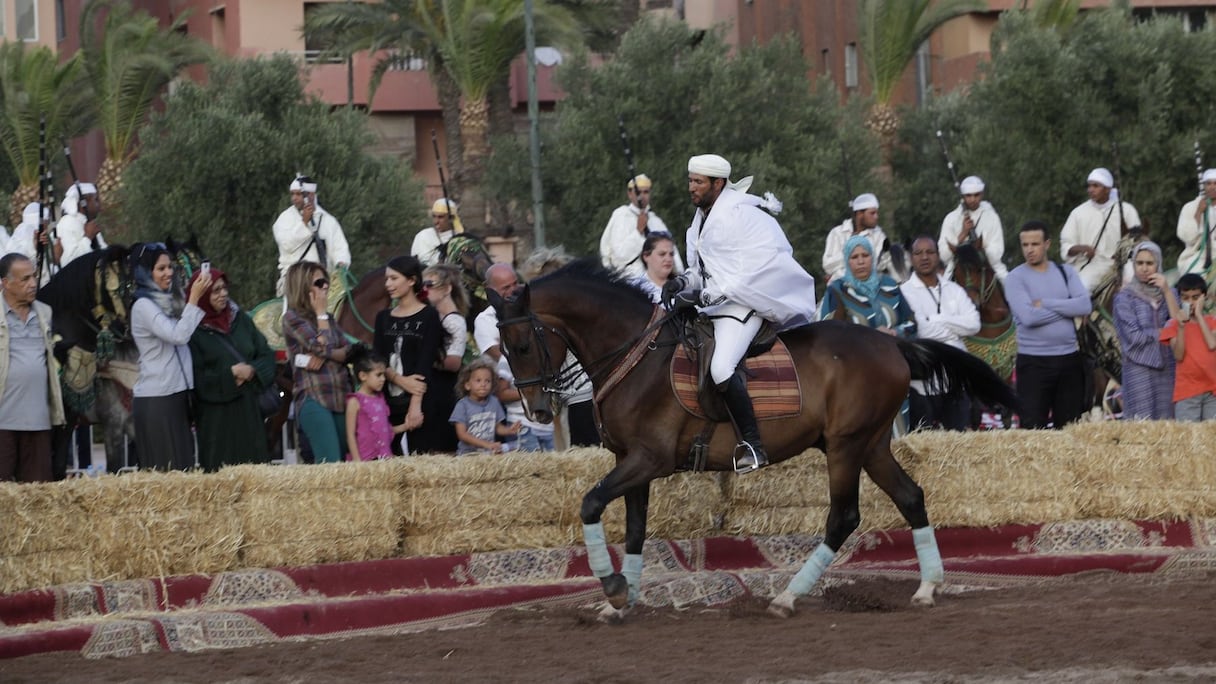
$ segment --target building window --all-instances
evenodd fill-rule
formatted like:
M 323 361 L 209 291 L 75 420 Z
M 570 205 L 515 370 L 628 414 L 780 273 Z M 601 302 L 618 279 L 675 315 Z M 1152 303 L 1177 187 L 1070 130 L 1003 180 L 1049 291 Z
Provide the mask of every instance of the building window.
M 57 41 L 64 41 L 67 37 L 67 33 L 64 0 L 56 0 L 55 7 L 56 37 Z
M 17 39 L 28 42 L 36 42 L 38 38 L 38 22 L 36 0 L 15 0 Z
M 345 58 L 335 55 L 323 59 L 319 58 L 322 53 L 333 48 L 334 42 L 330 35 L 321 37 L 305 34 L 305 61 L 310 64 L 321 63 L 337 64 L 346 62 Z M 316 2 L 304 4 L 304 15 L 306 23 L 310 14 L 317 11 L 329 3 Z
M 859 86 L 858 79 L 858 62 L 857 47 L 856 43 L 848 43 L 845 47 L 845 86 L 849 89 L 855 89 Z

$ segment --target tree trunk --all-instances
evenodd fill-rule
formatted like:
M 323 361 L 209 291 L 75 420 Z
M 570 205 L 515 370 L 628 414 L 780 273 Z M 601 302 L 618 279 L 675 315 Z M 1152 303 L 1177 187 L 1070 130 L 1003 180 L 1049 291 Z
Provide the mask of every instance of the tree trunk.
M 460 111 L 461 94 L 459 88 L 445 68 L 439 68 L 435 76 L 438 98 L 440 104 L 446 141 L 446 157 L 443 161 L 447 184 L 447 190 L 451 195 L 451 199 L 461 202 L 464 183 L 463 147 L 460 121 Z
M 99 171 L 97 185 L 103 211 L 100 220 L 106 239 L 115 242 L 124 243 L 129 241 L 129 237 L 126 233 L 123 222 L 114 219 L 121 215 L 121 199 L 123 184 L 123 176 L 128 162 L 121 159 L 115 159 L 107 157 L 104 161 Z
M 489 113 L 487 99 L 483 98 L 465 102 L 459 118 L 463 145 L 464 185 L 461 206 L 461 217 L 467 230 L 480 237 L 486 236 L 486 205 L 482 185 L 485 161 L 488 150 Z
M 13 229 L 21 223 L 24 209 L 28 204 L 39 200 L 39 187 L 37 183 L 31 184 L 22 184 L 12 193 L 10 201 L 10 209 L 9 224 Z
M 489 128 L 491 153 L 493 148 L 493 139 L 515 135 L 515 120 L 510 97 L 509 77 L 505 74 L 491 89 L 488 95 L 489 105 Z M 506 235 L 509 227 L 516 225 L 515 218 L 512 214 L 510 201 L 503 197 L 495 196 L 487 199 L 489 219 L 489 234 Z

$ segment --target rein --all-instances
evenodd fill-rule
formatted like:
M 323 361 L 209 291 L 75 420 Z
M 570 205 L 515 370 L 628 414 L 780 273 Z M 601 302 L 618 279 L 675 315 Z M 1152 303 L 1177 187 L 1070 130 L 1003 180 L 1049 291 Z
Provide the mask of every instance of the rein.
M 368 323 L 361 315 L 356 305 L 353 292 L 355 284 L 354 277 L 347 268 L 339 269 L 339 275 L 343 280 L 345 287 L 345 292 L 343 296 L 345 306 L 349 308 L 356 321 L 367 331 L 374 332 L 374 326 Z
M 975 284 L 972 277 L 972 272 L 968 271 L 963 286 L 965 290 L 977 294 L 977 308 L 981 307 L 989 301 L 995 291 L 999 281 L 993 272 L 990 278 L 985 278 L 986 274 L 981 268 L 978 273 L 979 285 Z M 1003 318 L 994 322 L 981 322 L 981 328 L 994 328 L 1006 326 L 1012 320 L 1012 311 Z

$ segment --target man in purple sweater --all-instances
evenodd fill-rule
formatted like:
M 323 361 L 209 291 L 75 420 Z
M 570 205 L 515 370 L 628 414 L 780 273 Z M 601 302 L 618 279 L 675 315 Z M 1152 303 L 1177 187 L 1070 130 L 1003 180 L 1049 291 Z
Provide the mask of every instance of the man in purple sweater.
M 1078 419 L 1082 411 L 1085 366 L 1077 344 L 1073 318 L 1090 315 L 1092 308 L 1089 292 L 1072 265 L 1051 262 L 1047 256 L 1051 244 L 1045 223 L 1030 220 L 1020 228 L 1019 237 L 1025 262 L 1009 273 L 1005 283 L 1005 293 L 1015 321 L 1018 352 L 1016 364 L 1017 392 L 1022 403 L 1021 424 L 1023 428 L 1045 428 L 1050 417 L 1053 427 L 1059 428 Z

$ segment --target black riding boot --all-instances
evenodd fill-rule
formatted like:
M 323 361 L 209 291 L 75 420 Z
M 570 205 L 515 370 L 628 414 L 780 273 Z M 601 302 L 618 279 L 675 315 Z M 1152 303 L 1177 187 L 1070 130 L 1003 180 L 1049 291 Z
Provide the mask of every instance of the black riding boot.
M 742 441 L 736 448 L 736 452 L 743 451 L 736 459 L 735 463 L 737 472 L 748 472 L 768 465 L 767 455 L 762 445 L 752 402 L 748 394 L 743 376 L 737 372 L 730 380 L 717 386 L 723 397 L 725 403 Z

